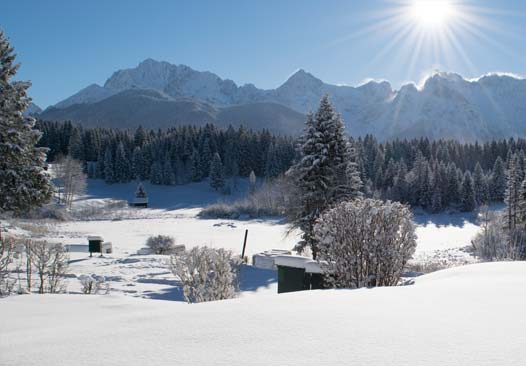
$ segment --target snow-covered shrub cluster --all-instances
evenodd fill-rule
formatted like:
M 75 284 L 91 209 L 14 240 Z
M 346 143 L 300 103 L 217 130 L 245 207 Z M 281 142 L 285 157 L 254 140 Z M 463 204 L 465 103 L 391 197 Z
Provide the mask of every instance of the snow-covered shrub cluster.
M 161 255 L 166 254 L 171 254 L 175 247 L 175 239 L 172 237 L 164 235 L 153 236 L 148 238 L 146 242 L 146 246 L 151 249 L 154 254 L 159 254 Z
M 33 241 L 26 244 L 26 249 L 27 265 L 26 272 L 30 277 L 33 272 L 36 272 L 38 283 L 38 292 L 42 294 L 45 293 L 59 293 L 65 291 L 65 285 L 64 280 L 69 263 L 69 256 L 62 244 L 51 244 L 45 241 Z
M 9 238 L 2 238 L 0 250 L 0 295 L 8 295 L 16 288 L 19 293 L 32 293 L 34 286 L 40 294 L 49 293 L 59 293 L 65 291 L 65 280 L 69 262 L 69 256 L 62 244 L 51 244 L 45 241 L 38 241 Z
M 238 218 L 246 215 L 253 218 L 267 216 L 274 216 L 283 215 L 288 204 L 287 203 L 291 197 L 290 190 L 291 182 L 283 177 L 280 177 L 273 180 L 267 181 L 258 189 L 253 193 L 244 198 L 231 203 L 227 203 L 221 202 L 210 205 L 202 210 L 199 215 L 203 217 L 228 218 Z
M 317 221 L 314 228 L 314 235 L 318 243 L 320 259 L 328 280 L 336 287 L 349 288 L 356 288 L 368 286 L 392 286 L 398 283 L 404 267 L 413 254 L 416 248 L 415 228 L 409 207 L 395 202 L 359 198 L 354 200 L 341 203 L 323 213 Z
M 10 270 L 9 272 L 9 267 L 14 260 L 15 248 L 16 242 L 12 239 L 7 237 L 3 237 L 0 241 L 0 296 L 4 296 L 9 295 L 12 291 L 14 287 L 14 281 L 9 278 Z
M 84 294 L 97 294 L 101 293 L 108 294 L 110 290 L 109 283 L 106 281 L 104 276 L 90 275 L 82 275 L 78 277 L 81 284 L 81 289 Z
M 504 224 L 502 214 L 498 212 L 494 212 L 484 209 L 479 215 L 478 219 L 481 230 L 472 241 L 473 249 L 475 255 L 484 260 L 500 260 L 509 259 L 510 254 L 507 243 L 507 238 L 504 229 Z
M 173 272 L 178 278 L 181 283 L 185 300 L 190 303 L 195 303 L 227 299 L 235 297 L 238 290 L 238 274 L 241 263 L 241 259 L 233 256 L 232 252 L 224 249 L 217 249 L 205 247 L 196 247 L 180 255 L 175 255 L 171 257 L 171 268 Z
M 53 164 L 53 169 L 55 177 L 55 181 L 57 188 L 57 194 L 58 202 L 64 204 L 69 208 L 71 208 L 74 196 L 85 193 L 87 185 L 87 177 L 84 171 L 82 162 L 74 159 L 69 156 L 61 157 Z

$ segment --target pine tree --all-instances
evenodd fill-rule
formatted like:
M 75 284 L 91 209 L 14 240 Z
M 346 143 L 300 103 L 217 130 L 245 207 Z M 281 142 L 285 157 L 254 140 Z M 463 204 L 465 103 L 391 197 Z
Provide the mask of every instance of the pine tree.
M 517 223 L 522 229 L 526 229 L 526 178 L 521 184 L 521 186 L 519 192 L 517 206 Z
M 521 179 L 521 175 L 518 156 L 514 154 L 510 157 L 507 179 L 507 188 L 505 194 L 506 211 L 505 215 L 506 229 L 511 232 L 515 229 L 518 222 L 519 202 L 519 198 L 520 190 L 523 179 Z
M 163 184 L 163 166 L 160 162 L 156 160 L 153 164 L 151 170 L 150 179 L 150 183 L 160 185 L 158 184 Z
M 443 208 L 443 203 L 442 190 L 440 185 L 439 178 L 437 174 L 436 173 L 433 179 L 432 189 L 431 200 L 431 211 L 436 213 L 441 211 Z
M 139 126 L 136 131 L 134 137 L 134 143 L 136 147 L 141 147 L 145 144 L 147 137 L 147 136 L 146 132 L 142 126 Z
M 210 185 L 213 189 L 217 191 L 224 188 L 225 183 L 224 178 L 224 174 L 223 165 L 219 154 L 215 153 L 212 161 L 210 167 Z
M 278 176 L 280 172 L 279 162 L 276 160 L 278 159 L 275 145 L 271 144 L 267 152 L 265 167 L 265 178 L 269 179 Z
M 470 172 L 468 170 L 464 175 L 461 190 L 461 210 L 464 212 L 470 212 L 474 210 L 476 206 L 474 186 L 473 180 Z
M 490 180 L 491 184 L 489 185 L 490 189 L 490 199 L 495 202 L 500 202 L 504 201 L 506 190 L 507 183 L 506 174 L 506 170 L 505 165 L 503 161 L 499 155 L 495 161 L 492 172 Z
M 314 117 L 310 113 L 307 118 L 305 132 L 301 140 L 300 151 L 301 157 L 297 164 L 292 167 L 288 173 L 295 182 L 298 193 L 298 198 L 295 202 L 296 206 L 292 208 L 290 216 L 294 226 L 300 228 L 303 232 L 302 239 L 294 249 L 301 252 L 307 247 L 311 248 L 314 258 L 316 258 L 318 251 L 316 240 L 313 235 L 314 224 L 321 213 L 332 204 L 342 200 L 358 196 L 360 188 L 355 180 L 360 180 L 357 173 L 356 164 L 352 159 L 352 151 L 346 136 L 341 118 L 334 110 L 329 101 L 328 96 L 324 96 Z
M 144 161 L 141 149 L 140 147 L 136 146 L 133 151 L 132 158 L 132 176 L 136 179 L 142 180 L 145 179 L 144 172 L 143 174 L 144 168 Z
M 114 167 L 115 181 L 123 183 L 128 182 L 130 178 L 130 166 L 123 143 L 120 142 L 117 147 L 114 162 Z
M 114 165 L 112 152 L 110 147 L 108 146 L 106 149 L 104 156 L 104 178 L 107 184 L 108 183 L 114 183 L 118 180 L 116 180 Z
M 201 181 L 202 177 L 202 169 L 200 163 L 200 158 L 198 152 L 194 148 L 194 150 L 191 156 L 191 163 L 192 161 L 191 168 L 191 180 L 195 182 Z
M 35 120 L 31 117 L 27 117 L 23 115 L 31 100 L 27 95 L 27 90 L 31 84 L 27 82 L 10 80 L 16 73 L 19 65 L 14 65 L 15 56 L 9 42 L 0 30 L 0 212 L 9 211 L 19 213 L 44 204 L 51 199 L 53 192 L 53 187 L 46 171 L 46 155 L 47 149 L 35 147 L 41 137 L 41 133 L 34 129 Z
M 460 198 L 460 193 L 459 189 L 460 185 L 459 177 L 457 173 L 457 169 L 454 163 L 449 163 L 447 169 L 447 197 L 448 205 L 455 204 L 459 202 Z
M 474 172 L 473 176 L 475 195 L 477 205 L 481 205 L 488 202 L 487 192 L 488 190 L 486 181 L 484 173 L 480 164 L 477 161 Z
M 172 165 L 170 161 L 171 160 L 166 159 L 164 162 L 163 166 L 162 175 L 162 184 L 167 185 L 175 185 L 176 181 L 176 177 L 174 173 Z
M 78 128 L 73 128 L 72 133 L 69 139 L 68 148 L 69 154 L 72 158 L 80 161 L 84 161 L 85 160 L 82 140 L 80 132 Z

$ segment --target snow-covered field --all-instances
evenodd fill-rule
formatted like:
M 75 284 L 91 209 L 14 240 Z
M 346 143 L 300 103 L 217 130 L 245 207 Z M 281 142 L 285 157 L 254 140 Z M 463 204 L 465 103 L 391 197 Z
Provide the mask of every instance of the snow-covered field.
M 508 262 L 469 265 L 437 272 L 417 278 L 413 286 L 351 290 L 334 290 L 312 291 L 261 297 L 252 297 L 192 305 L 166 301 L 150 301 L 122 296 L 38 295 L 17 296 L 0 300 L 0 364 L 4 366 L 107 365 L 354 365 L 383 366 L 387 365 L 480 366 L 524 365 L 526 357 L 526 319 L 523 312 L 526 307 L 526 262 Z
M 103 206 L 113 200 L 129 200 L 134 195 L 135 183 L 107 185 L 101 181 L 90 180 L 87 195 L 75 201 L 75 208 L 86 214 L 86 218 L 77 221 L 57 222 L 41 224 L 39 236 L 51 242 L 87 245 L 87 235 L 98 235 L 112 243 L 114 252 L 101 258 L 97 256 L 90 258 L 86 252 L 71 252 L 70 271 L 72 275 L 68 282 L 68 290 L 74 293 L 80 291 L 80 283 L 75 277 L 86 273 L 105 276 L 111 287 L 111 291 L 144 298 L 178 300 L 182 298 L 173 275 L 168 268 L 168 256 L 136 255 L 149 236 L 161 234 L 173 236 L 179 244 L 183 244 L 188 248 L 196 246 L 226 247 L 236 253 L 241 253 L 245 230 L 249 230 L 246 253 L 250 258 L 252 254 L 271 249 L 292 249 L 297 239 L 297 233 L 288 233 L 289 228 L 278 218 L 236 220 L 214 219 L 203 219 L 196 216 L 201 208 L 218 200 L 233 200 L 245 194 L 247 182 L 240 180 L 240 190 L 231 196 L 222 196 L 210 189 L 206 182 L 174 187 L 145 185 L 150 201 L 150 209 L 136 209 L 116 204 L 117 209 L 102 212 L 89 209 Z M 465 250 L 478 229 L 473 214 L 448 214 L 432 215 L 415 211 L 415 220 L 417 224 L 418 247 L 415 256 L 416 261 L 439 261 L 460 264 L 475 261 Z M 244 294 L 260 293 L 271 294 L 276 292 L 276 272 L 245 267 L 240 286 Z

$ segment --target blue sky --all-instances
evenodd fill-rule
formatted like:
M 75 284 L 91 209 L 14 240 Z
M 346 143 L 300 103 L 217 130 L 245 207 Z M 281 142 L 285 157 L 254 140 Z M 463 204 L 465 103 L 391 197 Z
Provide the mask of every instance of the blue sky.
M 135 66 L 148 57 L 173 63 L 188 65 L 197 70 L 208 70 L 241 84 L 250 82 L 261 88 L 275 88 L 285 81 L 296 69 L 303 68 L 328 83 L 357 85 L 370 78 L 389 80 L 396 89 L 406 81 L 418 81 L 434 69 L 457 72 L 469 78 L 496 71 L 526 75 L 526 1 L 470 1 L 453 0 L 464 26 L 448 24 L 452 36 L 445 39 L 439 30 L 419 29 L 418 20 L 405 16 L 412 0 L 333 0 L 329 1 L 299 0 L 238 0 L 138 1 L 132 0 L 92 1 L 55 0 L 51 1 L 7 0 L 0 14 L 0 26 L 11 40 L 22 66 L 17 78 L 34 82 L 30 92 L 36 103 L 43 107 L 56 103 L 92 83 L 102 84 L 116 70 Z M 426 32 L 418 48 L 415 34 L 419 32 Z

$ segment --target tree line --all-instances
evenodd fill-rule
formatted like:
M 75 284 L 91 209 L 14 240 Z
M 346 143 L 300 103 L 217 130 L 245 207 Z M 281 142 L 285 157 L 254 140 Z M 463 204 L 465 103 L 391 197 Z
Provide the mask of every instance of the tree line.
M 252 170 L 257 177 L 274 178 L 286 172 L 298 157 L 297 142 L 290 137 L 276 136 L 267 131 L 254 132 L 243 128 L 221 130 L 209 124 L 203 127 L 183 126 L 166 130 L 151 131 L 140 127 L 135 131 L 102 128 L 86 129 L 68 122 L 63 123 L 39 121 L 37 126 L 44 133 L 39 145 L 50 148 L 47 160 L 54 161 L 59 155 L 68 155 L 85 163 L 86 172 L 90 178 L 104 179 L 108 183 L 126 182 L 137 179 L 168 185 L 197 182 L 209 177 L 214 189 L 228 191 L 236 181 L 227 177 L 248 176 Z M 422 207 L 431 212 L 439 212 L 451 208 L 469 212 L 481 205 L 493 202 L 503 202 L 506 188 L 506 176 L 512 156 L 516 153 L 519 167 L 526 168 L 526 139 L 501 140 L 482 143 L 463 143 L 451 140 L 404 139 L 382 142 L 369 135 L 351 140 L 356 157 L 356 163 L 365 196 L 396 201 Z
M 135 131 L 101 128 L 85 129 L 70 122 L 56 122 L 38 121 L 38 128 L 44 133 L 39 145 L 49 147 L 48 160 L 52 162 L 63 154 L 84 162 L 88 177 L 102 179 L 109 183 L 123 183 L 135 180 L 148 180 L 154 184 L 174 185 L 201 181 L 210 176 L 213 188 L 228 190 L 235 184 L 235 177 L 241 176 L 248 177 L 252 171 L 256 176 L 270 178 L 277 177 L 288 169 L 295 157 L 294 140 L 290 137 L 272 135 L 268 130 L 256 131 L 248 130 L 242 127 L 236 128 L 230 127 L 225 130 L 219 129 L 209 123 L 203 127 L 186 126 L 154 131 L 140 127 Z
M 364 192 L 366 196 L 397 201 L 415 206 L 420 206 L 431 212 L 439 212 L 449 208 L 455 208 L 465 211 L 471 211 L 481 205 L 493 202 L 503 202 L 506 188 L 506 174 L 512 155 L 517 154 L 520 166 L 524 168 L 526 164 L 525 150 L 526 140 L 522 139 L 501 140 L 484 143 L 462 143 L 451 140 L 439 140 L 433 141 L 426 138 L 407 140 L 397 140 L 380 143 L 371 135 L 355 141 L 358 154 L 358 164 L 364 186 Z

